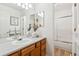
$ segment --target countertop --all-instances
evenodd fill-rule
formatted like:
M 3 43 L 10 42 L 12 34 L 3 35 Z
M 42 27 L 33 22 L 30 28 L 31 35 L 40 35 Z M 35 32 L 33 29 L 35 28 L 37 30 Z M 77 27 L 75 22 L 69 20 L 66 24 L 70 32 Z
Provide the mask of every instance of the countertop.
M 5 56 L 9 54 L 11 52 L 19 50 L 23 48 L 24 47 L 26 47 L 30 45 L 43 39 L 44 38 L 46 37 L 40 37 L 38 38 L 29 38 L 32 40 L 27 43 L 29 44 L 25 43 L 27 44 L 18 45 L 14 44 L 11 43 L 15 40 L 10 40 L 10 38 L 4 38 L 0 39 L 1 40 L 3 41 L 0 41 L 1 42 L 0 45 L 0 56 Z

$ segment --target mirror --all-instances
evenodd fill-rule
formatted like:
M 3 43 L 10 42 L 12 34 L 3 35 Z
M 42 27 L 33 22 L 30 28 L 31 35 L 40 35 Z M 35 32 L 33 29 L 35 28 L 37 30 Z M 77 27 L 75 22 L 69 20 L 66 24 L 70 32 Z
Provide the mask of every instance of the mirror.
M 22 35 L 26 34 L 28 29 L 28 25 L 31 24 L 32 24 L 33 28 L 34 26 L 34 31 L 36 31 L 36 29 L 40 26 L 42 26 L 43 28 L 44 24 L 44 11 L 37 11 L 33 9 L 29 8 L 28 11 L 21 7 L 16 5 L 17 4 L 7 3 L 2 3 L 1 5 L 0 3 L 0 7 L 3 7 L 1 8 L 0 9 L 1 13 L 0 11 L 0 38 L 8 37 L 13 36 L 14 36 L 16 32 L 16 35 Z
M 20 22 L 21 18 L 20 20 L 21 14 L 21 12 L 17 9 L 12 7 L 12 5 L 15 7 L 17 7 L 17 5 L 10 3 L 3 3 L 1 4 L 0 2 L 0 7 L 3 7 L 1 8 L 0 9 L 0 38 L 9 37 L 10 36 L 14 36 L 16 30 L 16 34 L 19 35 L 21 34 L 21 31 L 20 28 L 21 30 L 20 26 L 21 28 L 20 24 L 21 26 Z
M 33 27 L 34 24 L 38 26 L 38 27 L 41 26 L 43 27 L 44 25 L 44 11 L 38 11 L 37 13 L 30 15 L 30 25 L 31 23 Z
M 36 12 L 35 10 L 36 13 L 35 14 L 31 14 L 30 17 L 30 23 L 34 30 L 35 32 L 39 27 L 43 27 L 44 25 L 44 11 L 40 11 Z
M 44 11 L 39 11 L 36 15 L 36 21 L 35 19 L 36 23 L 38 20 L 38 24 L 42 26 L 44 26 Z
M 18 23 L 19 17 L 10 16 L 10 25 L 13 26 L 18 26 L 19 24 Z

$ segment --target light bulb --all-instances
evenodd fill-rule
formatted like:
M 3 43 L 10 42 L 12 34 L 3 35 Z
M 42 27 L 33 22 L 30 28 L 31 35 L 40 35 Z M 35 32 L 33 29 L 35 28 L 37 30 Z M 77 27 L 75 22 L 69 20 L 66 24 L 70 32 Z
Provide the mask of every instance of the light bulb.
M 26 5 L 22 4 L 22 8 L 25 8 L 25 6 Z
M 41 17 L 43 17 L 43 12 L 41 12 Z
M 32 5 L 30 4 L 27 6 L 30 8 L 32 8 Z
M 28 7 L 27 5 L 25 9 L 26 9 L 27 11 Z
M 21 3 L 17 3 L 18 6 L 21 6 Z

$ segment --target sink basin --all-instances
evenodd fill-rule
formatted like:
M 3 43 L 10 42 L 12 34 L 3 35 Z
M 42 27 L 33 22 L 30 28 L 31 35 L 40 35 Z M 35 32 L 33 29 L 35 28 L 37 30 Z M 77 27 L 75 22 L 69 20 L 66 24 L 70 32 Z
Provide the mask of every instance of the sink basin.
M 29 38 L 25 38 L 21 40 L 15 40 L 11 43 L 14 45 L 21 45 L 28 44 L 33 40 L 27 39 Z

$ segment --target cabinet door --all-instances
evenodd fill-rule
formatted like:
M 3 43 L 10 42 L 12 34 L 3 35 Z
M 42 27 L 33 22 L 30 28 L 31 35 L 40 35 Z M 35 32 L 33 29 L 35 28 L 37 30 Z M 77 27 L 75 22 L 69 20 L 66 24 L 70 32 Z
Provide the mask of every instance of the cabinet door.
M 46 54 L 46 39 L 43 39 L 41 42 L 41 56 L 45 56 Z
M 36 48 L 31 52 L 31 56 L 40 56 L 40 47 Z
M 27 47 L 21 50 L 21 55 L 24 56 L 29 56 L 31 51 L 35 49 L 35 44 L 32 45 Z
M 43 44 L 41 47 L 41 56 L 45 56 L 46 54 L 46 44 Z

